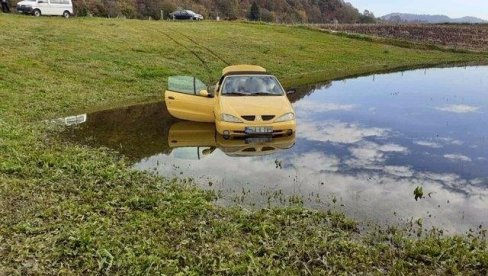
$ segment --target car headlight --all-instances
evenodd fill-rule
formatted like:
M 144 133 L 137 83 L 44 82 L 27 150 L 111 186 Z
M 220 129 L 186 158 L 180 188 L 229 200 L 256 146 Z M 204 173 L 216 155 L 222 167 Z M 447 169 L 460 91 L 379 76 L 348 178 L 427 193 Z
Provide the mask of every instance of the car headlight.
M 242 123 L 242 120 L 235 116 L 228 114 L 222 114 L 221 117 L 222 121 L 229 122 L 238 123 Z
M 287 113 L 279 117 L 274 121 L 277 122 L 282 122 L 291 121 L 295 119 L 295 117 L 294 113 L 290 112 L 288 113 Z

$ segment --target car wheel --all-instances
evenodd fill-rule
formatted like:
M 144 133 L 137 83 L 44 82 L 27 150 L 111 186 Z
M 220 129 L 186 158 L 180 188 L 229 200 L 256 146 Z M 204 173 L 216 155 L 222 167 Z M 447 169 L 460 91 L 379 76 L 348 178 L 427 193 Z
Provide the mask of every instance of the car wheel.
M 67 19 L 70 17 L 70 12 L 68 11 L 64 11 L 63 13 L 63 17 Z
M 33 15 L 37 17 L 41 16 L 41 11 L 39 9 L 35 9 L 33 12 Z

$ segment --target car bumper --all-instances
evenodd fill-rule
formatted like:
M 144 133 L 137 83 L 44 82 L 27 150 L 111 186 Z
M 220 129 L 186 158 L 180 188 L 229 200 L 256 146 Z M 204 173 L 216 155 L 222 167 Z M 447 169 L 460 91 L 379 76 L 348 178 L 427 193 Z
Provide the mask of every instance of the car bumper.
M 221 121 L 216 121 L 216 128 L 218 133 L 225 136 L 249 136 L 245 132 L 245 127 L 262 127 L 264 126 L 273 128 L 272 136 L 286 135 L 290 135 L 296 132 L 296 121 L 294 120 L 292 121 L 283 122 L 277 123 L 273 123 L 265 124 L 267 123 L 260 124 L 238 123 L 233 123 Z

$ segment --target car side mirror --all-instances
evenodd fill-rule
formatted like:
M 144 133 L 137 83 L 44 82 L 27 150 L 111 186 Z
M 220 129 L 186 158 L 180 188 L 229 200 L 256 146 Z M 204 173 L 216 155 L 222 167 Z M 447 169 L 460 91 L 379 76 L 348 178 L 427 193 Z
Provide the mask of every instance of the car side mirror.
M 287 95 L 294 94 L 296 93 L 296 89 L 289 89 L 291 90 L 287 90 L 286 93 Z
M 214 95 L 210 93 L 206 90 L 200 90 L 199 93 L 199 95 L 203 97 L 207 97 L 212 98 L 213 96 Z

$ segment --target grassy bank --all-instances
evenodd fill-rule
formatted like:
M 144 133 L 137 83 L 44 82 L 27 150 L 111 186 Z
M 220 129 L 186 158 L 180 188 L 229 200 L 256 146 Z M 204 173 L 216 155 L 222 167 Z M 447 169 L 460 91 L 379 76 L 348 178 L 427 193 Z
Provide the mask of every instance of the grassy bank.
M 282 209 L 251 212 L 238 208 L 224 209 L 212 204 L 214 195 L 197 190 L 189 182 L 163 179 L 131 170 L 124 156 L 107 149 L 94 149 L 66 143 L 53 136 L 60 127 L 45 124 L 43 120 L 76 113 L 158 99 L 164 88 L 167 76 L 175 74 L 193 74 L 208 82 L 216 80 L 225 64 L 256 63 L 267 67 L 289 85 L 408 66 L 430 65 L 448 62 L 487 62 L 488 56 L 400 48 L 364 41 L 355 40 L 292 27 L 219 22 L 179 23 L 129 20 L 37 18 L 7 15 L 0 16 L 0 170 L 0 274 L 23 273 L 177 273 L 310 273 L 337 271 L 380 273 L 390 271 L 425 274 L 462 272 L 480 275 L 488 271 L 487 241 L 481 236 L 444 237 L 439 233 L 424 234 L 420 239 L 412 239 L 404 232 L 392 229 L 367 235 L 359 234 L 355 223 L 339 214 L 308 211 L 298 206 Z
M 4 110 L 22 110 L 21 114 L 17 113 L 15 117 L 29 120 L 36 119 L 42 114 L 42 119 L 116 105 L 122 105 L 143 99 L 159 97 L 164 89 L 167 76 L 178 74 L 189 74 L 197 76 L 207 83 L 213 83 L 220 75 L 221 69 L 228 64 L 245 63 L 260 64 L 275 74 L 287 85 L 296 85 L 333 79 L 357 74 L 403 67 L 465 61 L 478 61 L 488 59 L 487 55 L 455 54 L 446 52 L 399 48 L 367 41 L 359 41 L 292 27 L 220 22 L 171 22 L 77 18 L 72 20 L 64 20 L 60 18 L 40 18 L 2 15 L 0 22 L 1 70 L 3 82 L 0 88 L 5 97 L 0 106 Z M 6 93 L 14 90 L 18 93 Z

